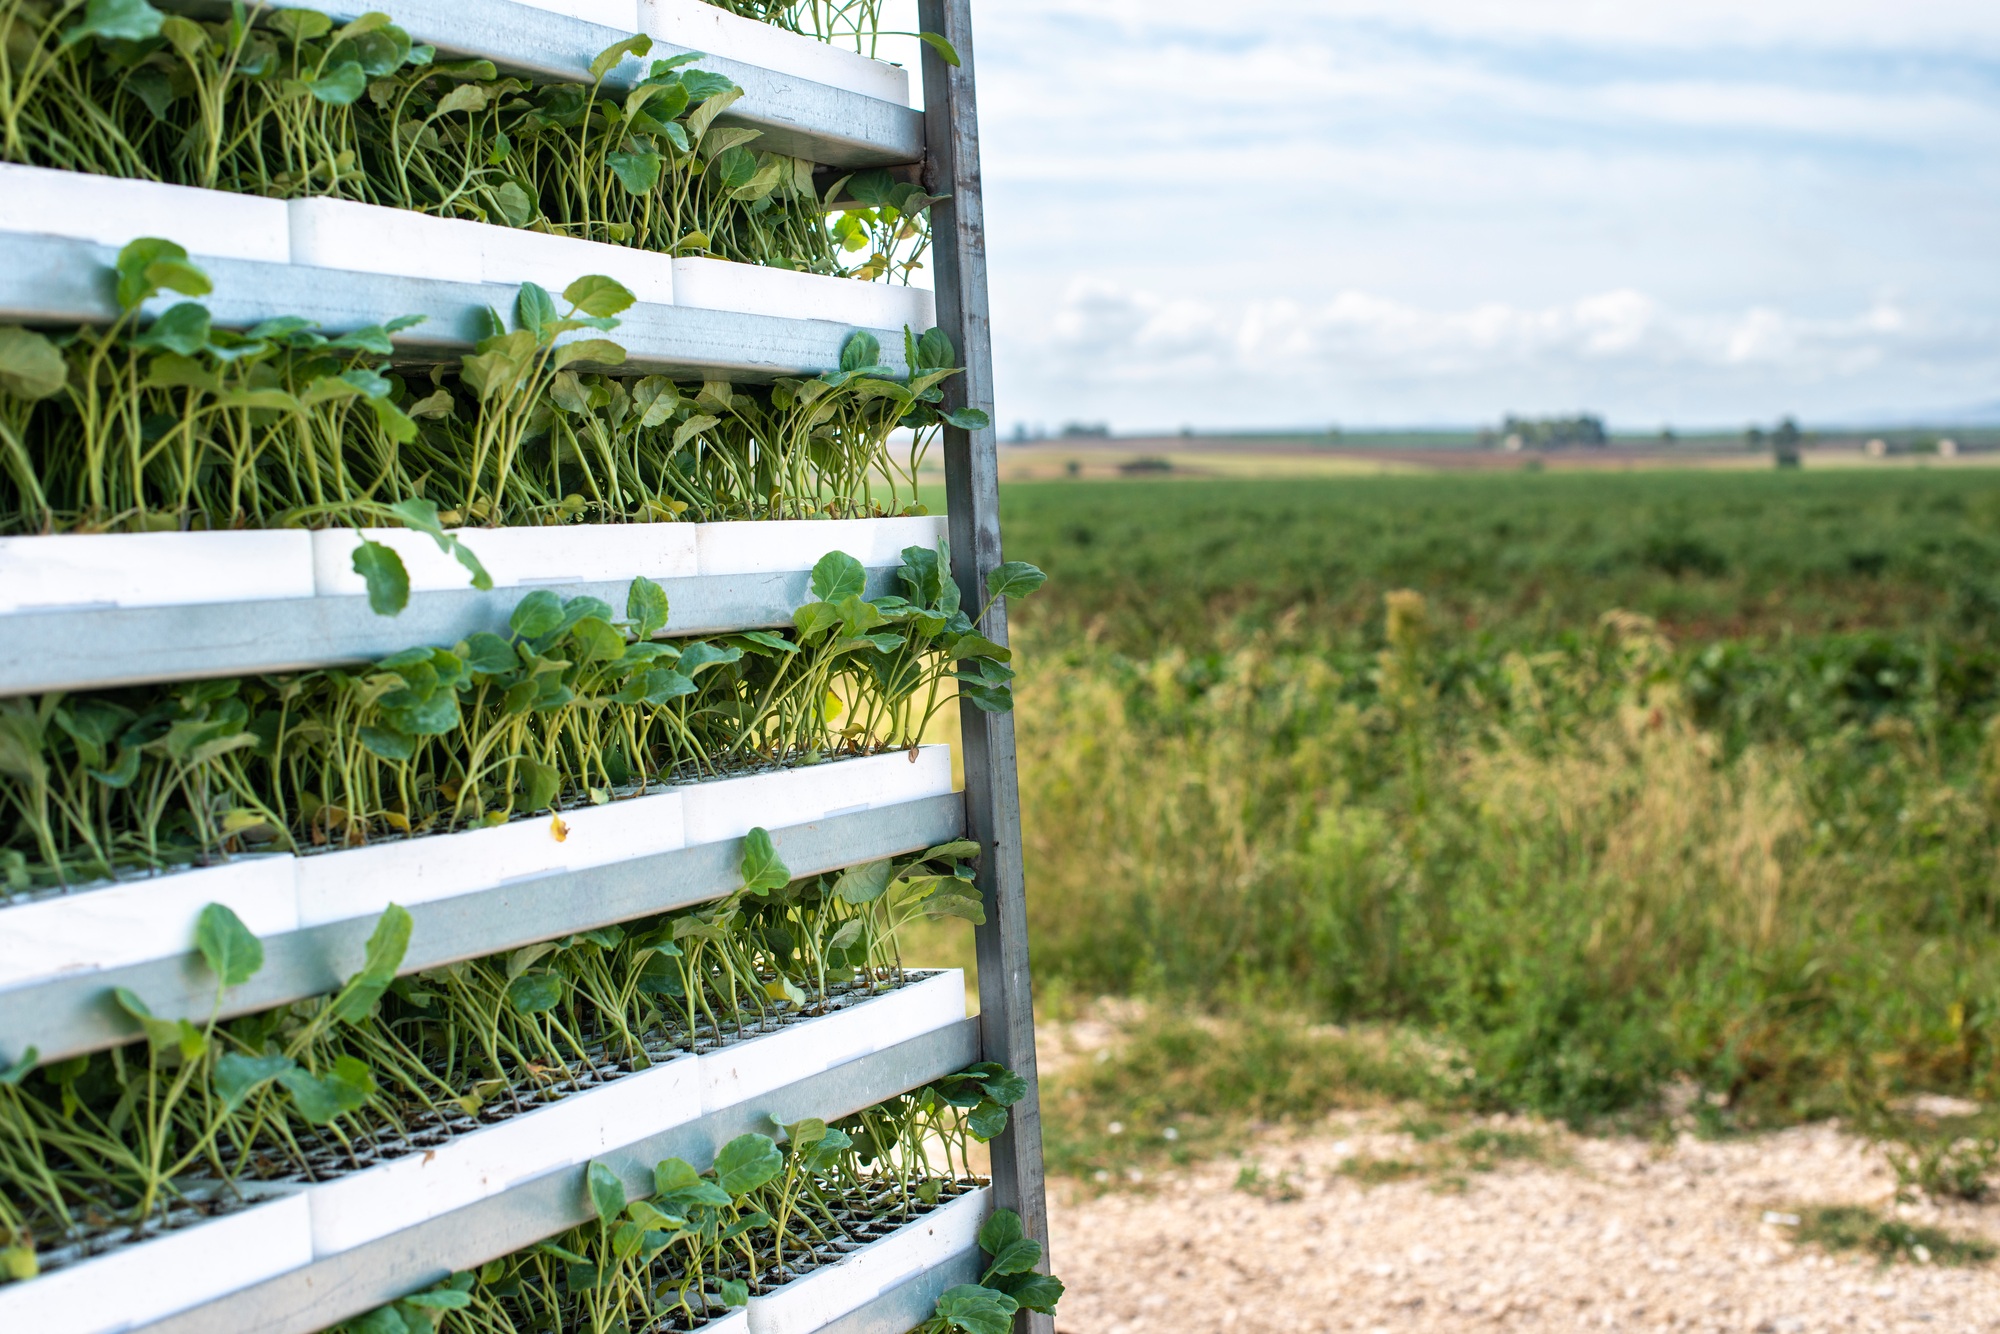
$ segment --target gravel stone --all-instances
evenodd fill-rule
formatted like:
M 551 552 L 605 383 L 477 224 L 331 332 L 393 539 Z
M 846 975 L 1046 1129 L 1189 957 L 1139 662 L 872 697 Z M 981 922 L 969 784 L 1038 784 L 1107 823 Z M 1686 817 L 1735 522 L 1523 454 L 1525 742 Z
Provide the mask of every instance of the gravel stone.
M 1052 1259 L 1068 1287 L 1058 1324 L 1064 1334 L 1193 1334 L 1208 1331 L 1726 1330 L 1766 1334 L 1815 1334 L 1819 1331 L 2000 1331 L 2000 1263 L 1962 1268 L 1876 1261 L 1792 1244 L 1792 1227 L 1763 1217 L 1833 1203 L 1895 1207 L 1908 1219 L 2000 1241 L 2000 1205 L 1893 1205 L 1895 1181 L 1878 1150 L 1835 1125 L 1821 1125 L 1716 1143 L 1683 1134 L 1675 1143 L 1582 1137 L 1516 1118 L 1496 1123 L 1545 1135 L 1548 1159 L 1461 1174 L 1462 1186 L 1430 1176 L 1370 1187 L 1338 1172 L 1349 1155 L 1420 1160 L 1425 1150 L 1380 1113 L 1337 1115 L 1313 1133 L 1266 1132 L 1247 1143 L 1243 1156 L 1148 1175 L 1142 1188 L 1105 1190 L 1081 1183 L 1052 1181 Z M 1235 1188 L 1239 1171 L 1251 1163 L 1288 1188 L 1255 1194 Z

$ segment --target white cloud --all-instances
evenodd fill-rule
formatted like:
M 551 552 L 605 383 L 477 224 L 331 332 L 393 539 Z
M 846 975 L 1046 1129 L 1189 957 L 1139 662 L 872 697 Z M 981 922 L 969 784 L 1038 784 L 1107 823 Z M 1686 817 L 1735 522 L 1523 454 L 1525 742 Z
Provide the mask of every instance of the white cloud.
M 1484 420 L 1510 407 L 1617 409 L 1591 397 L 1589 386 L 1655 383 L 1686 389 L 1682 397 L 1652 395 L 1637 415 L 1698 423 L 1730 417 L 1736 403 L 1706 409 L 1704 395 L 1739 395 L 1747 383 L 1782 405 L 1818 386 L 1880 371 L 1905 372 L 1929 360 L 1963 360 L 1974 375 L 2000 375 L 2000 319 L 1958 324 L 1913 312 L 1889 295 L 1846 315 L 1809 316 L 1761 305 L 1720 313 L 1675 311 L 1638 289 L 1614 289 L 1543 307 L 1487 302 L 1450 309 L 1429 308 L 1364 291 L 1344 290 L 1326 302 L 1306 303 L 1279 296 L 1221 306 L 1083 278 L 1072 284 L 1048 322 L 1046 340 L 1028 353 L 1016 348 L 1017 375 L 1040 382 L 1044 396 L 1081 409 L 1090 402 L 1128 404 L 1143 414 L 1121 426 L 1161 428 L 1177 425 L 1162 410 L 1199 425 L 1289 425 L 1334 415 L 1360 421 L 1385 393 L 1432 406 L 1403 420 Z M 1479 407 L 1475 397 L 1497 386 L 1514 397 Z M 1246 413 L 1245 389 L 1255 390 L 1261 406 Z M 1204 386 L 1218 391 L 1212 404 L 1200 401 Z
M 1811 417 L 1876 407 L 1911 411 L 1988 400 L 2000 393 L 2000 272 L 1989 256 L 2000 227 L 2000 4 L 1872 0 L 1508 0 L 1009 0 L 979 9 L 979 55 L 1002 420 L 1109 419 L 1120 425 L 1227 424 L 1232 413 L 1279 425 L 1316 420 L 1489 420 L 1508 408 L 1589 406 L 1620 419 L 1724 420 L 1794 411 Z M 1202 380 L 1257 386 L 1257 400 L 1202 401 Z

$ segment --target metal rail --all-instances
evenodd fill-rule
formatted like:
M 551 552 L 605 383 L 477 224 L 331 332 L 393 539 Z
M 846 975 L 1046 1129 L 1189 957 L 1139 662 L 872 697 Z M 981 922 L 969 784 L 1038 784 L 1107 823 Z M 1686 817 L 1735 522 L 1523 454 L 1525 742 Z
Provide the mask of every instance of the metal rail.
M 480 630 L 505 634 L 512 609 L 533 590 L 544 589 L 564 598 L 589 595 L 619 608 L 625 605 L 629 581 L 415 592 L 403 612 L 393 617 L 374 614 L 362 595 L 136 608 L 85 608 L 22 612 L 0 616 L 0 696 L 294 670 L 371 660 L 417 645 L 451 645 Z M 660 580 L 673 613 L 667 634 L 677 637 L 790 625 L 794 610 L 809 600 L 810 571 L 765 574 L 696 576 Z M 893 589 L 894 570 L 869 570 L 870 596 Z
M 323 333 L 342 334 L 411 314 L 424 317 L 422 323 L 394 335 L 397 360 L 419 364 L 451 359 L 470 351 L 485 329 L 489 311 L 511 312 L 518 287 L 354 272 L 250 260 L 202 257 L 198 262 L 215 289 L 202 300 L 216 326 L 244 329 L 266 320 L 293 315 L 313 322 Z M 839 323 L 640 303 L 624 312 L 610 337 L 626 349 L 622 372 L 755 382 L 786 376 L 809 376 L 839 368 L 840 349 L 854 328 Z M 121 313 L 115 299 L 115 248 L 78 240 L 38 235 L 0 234 L 0 322 L 58 325 L 108 324 Z M 904 373 L 902 330 L 874 330 L 882 345 L 882 364 Z M 181 298 L 166 295 L 148 303 L 146 313 L 156 315 Z
M 912 1277 L 854 1311 L 819 1329 L 815 1334 L 908 1334 L 932 1315 L 939 1298 L 951 1287 L 979 1282 L 985 1264 L 981 1253 L 976 1247 Z
M 141 1328 L 155 1334 L 310 1334 L 491 1260 L 559 1234 L 594 1217 L 584 1184 L 584 1168 L 577 1167 L 546 1175 L 474 1204 Z M 704 1169 L 722 1145 L 743 1132 L 771 1133 L 778 1125 L 813 1116 L 833 1121 L 974 1063 L 979 1053 L 978 1021 L 968 1019 L 597 1157 L 625 1182 L 629 1199 L 652 1194 L 654 1163 L 675 1156 Z M 921 1322 L 928 1308 L 896 1333 Z
M 699 66 L 731 79 L 746 95 L 718 121 L 762 130 L 754 146 L 834 167 L 853 168 L 905 164 L 921 160 L 924 150 L 924 115 L 906 106 L 733 60 L 705 55 Z M 486 58 L 504 70 L 551 82 L 590 83 L 590 63 L 600 52 L 634 34 L 506 0 L 278 0 L 274 7 L 313 10 L 344 24 L 374 9 L 385 12 L 417 42 L 433 44 L 446 56 Z M 670 57 L 690 49 L 656 41 L 646 59 L 627 58 L 605 78 L 606 87 L 623 90 L 640 80 L 653 60 Z M 208 14 L 224 8 L 209 0 L 187 0 L 175 7 Z
M 412 906 L 413 932 L 400 972 L 407 974 L 719 898 L 741 886 L 742 839 L 729 839 L 608 865 L 548 876 Z M 128 987 L 162 1017 L 204 1021 L 215 1001 L 215 977 L 192 951 L 175 957 L 49 979 L 0 992 L 0 1064 L 12 1062 L 32 1046 L 44 1062 L 119 1045 L 140 1036 L 131 1018 L 114 1002 L 113 987 Z M 778 853 L 797 878 L 931 847 L 962 835 L 965 825 L 962 798 L 950 793 L 770 831 Z M 253 1013 L 333 991 L 360 968 L 374 920 L 371 916 L 264 937 L 265 964 L 256 976 L 224 997 L 223 1017 Z
M 984 849 L 977 873 L 987 918 L 976 934 L 984 1060 L 1002 1063 L 1027 1079 L 1028 1094 L 1012 1108 L 1008 1129 L 990 1146 L 996 1206 L 1018 1212 L 1028 1235 L 1043 1243 L 1043 1272 L 1048 1270 L 1048 1234 L 1013 715 L 960 709 L 967 831 Z M 929 153 L 925 167 L 926 189 L 941 200 L 932 207 L 938 325 L 952 337 L 966 371 L 944 386 L 949 406 L 995 410 L 970 0 L 919 0 L 920 27 L 943 35 L 962 59 L 954 68 L 927 45 L 923 65 Z M 984 605 L 986 575 L 1002 563 L 996 437 L 991 424 L 975 431 L 947 428 L 944 435 L 947 507 L 954 574 L 967 607 Z M 997 602 L 981 620 L 981 633 L 998 644 L 1008 643 L 1005 605 Z M 1021 1334 L 1054 1334 L 1053 1318 L 1023 1310 L 1015 1322 Z

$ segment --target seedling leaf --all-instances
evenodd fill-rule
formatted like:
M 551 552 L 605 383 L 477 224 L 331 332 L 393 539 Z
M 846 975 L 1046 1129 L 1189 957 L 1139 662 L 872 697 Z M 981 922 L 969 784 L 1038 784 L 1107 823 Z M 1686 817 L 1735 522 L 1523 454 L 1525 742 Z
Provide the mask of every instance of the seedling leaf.
M 1036 566 L 1024 561 L 1008 561 L 988 573 L 986 582 L 989 594 L 994 597 L 1016 598 L 1027 596 L 1041 587 L 1046 581 L 1047 575 Z
M 746 893 L 764 893 L 783 888 L 791 882 L 791 873 L 779 856 L 768 832 L 763 827 L 753 827 L 745 837 L 741 869 Z
M 398 553 L 386 545 L 363 537 L 352 556 L 352 569 L 364 579 L 371 610 L 378 615 L 396 616 L 407 606 L 411 581 Z
M 228 906 L 210 902 L 199 914 L 195 936 L 197 948 L 210 969 L 217 977 L 220 990 L 227 990 L 245 983 L 260 970 L 264 961 L 263 945 Z
M 55 345 L 44 335 L 15 326 L 0 326 L 0 391 L 21 399 L 36 400 L 54 395 L 63 389 L 67 377 L 67 366 Z
M 407 950 L 414 923 L 408 911 L 392 903 L 383 913 L 367 942 L 363 968 L 350 978 L 332 1004 L 333 1018 L 349 1024 L 358 1024 L 369 1017 L 393 980 Z
M 733 1198 L 738 1198 L 774 1179 L 783 1169 L 782 1155 L 771 1138 L 755 1133 L 740 1136 L 730 1141 L 717 1156 L 715 1166 L 717 1184 Z
M 601 1223 L 611 1223 L 626 1209 L 627 1197 L 623 1183 L 613 1171 L 601 1163 L 592 1160 L 587 1167 L 587 1183 L 593 1207 Z
M 961 60 L 954 46 L 939 33 L 924 31 L 918 34 L 919 38 L 937 54 L 949 67 L 958 68 L 961 64 Z
M 813 568 L 810 587 L 815 597 L 823 602 L 838 603 L 848 597 L 859 597 L 864 593 L 866 585 L 866 570 L 860 561 L 844 552 L 834 551 L 822 557 Z

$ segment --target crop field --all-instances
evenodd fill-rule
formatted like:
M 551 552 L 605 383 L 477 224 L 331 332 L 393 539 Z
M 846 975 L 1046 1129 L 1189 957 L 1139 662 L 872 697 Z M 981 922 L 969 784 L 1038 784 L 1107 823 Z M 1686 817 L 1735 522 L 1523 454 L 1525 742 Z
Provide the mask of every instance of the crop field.
M 1699 1082 L 1699 1114 L 1718 1131 L 1834 1113 L 1869 1118 L 1913 1091 L 2000 1093 L 2000 897 L 1994 853 L 2000 825 L 2000 476 L 1983 470 L 1877 472 L 1542 474 L 1012 484 L 1003 495 L 1008 552 L 1048 570 L 1049 588 L 1017 619 L 1022 775 L 1038 982 L 1051 1009 L 1106 994 L 1155 1000 L 1180 1023 L 1249 1023 L 1257 1039 L 1227 1058 L 1260 1070 L 1191 1070 L 1171 1052 L 1201 1049 L 1166 1030 L 1127 1058 L 1153 1098 L 1202 1100 L 1204 1087 L 1283 1110 L 1307 1078 L 1260 1100 L 1241 1090 L 1313 1059 L 1360 1061 L 1406 1097 L 1419 1082 L 1467 1107 L 1523 1109 L 1581 1122 L 1643 1115 L 1676 1076 Z M 1328 1051 L 1324 1021 L 1370 1025 L 1430 1054 L 1426 1074 Z

